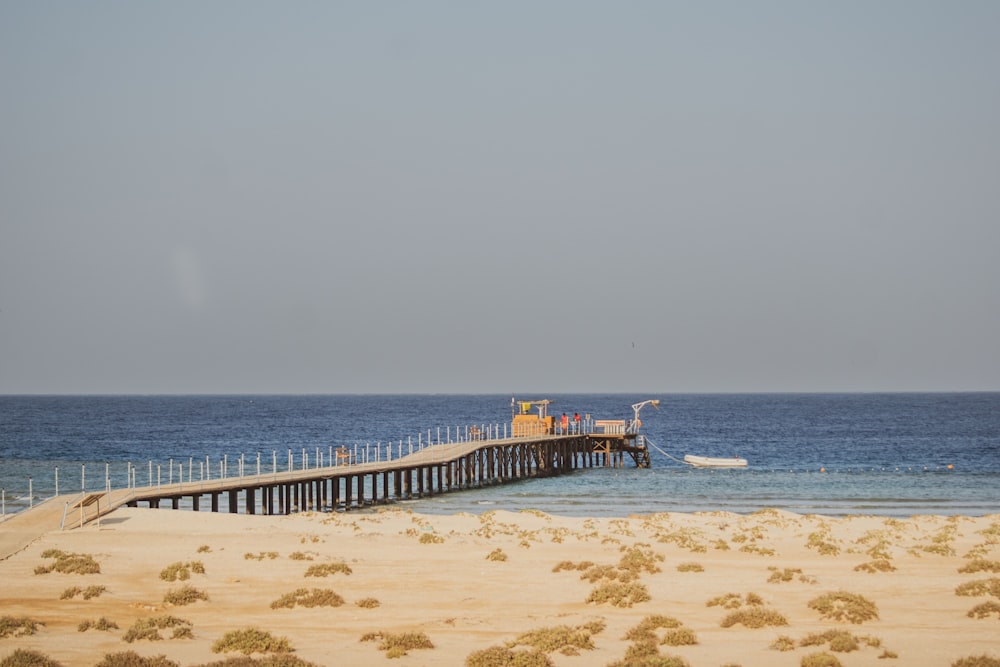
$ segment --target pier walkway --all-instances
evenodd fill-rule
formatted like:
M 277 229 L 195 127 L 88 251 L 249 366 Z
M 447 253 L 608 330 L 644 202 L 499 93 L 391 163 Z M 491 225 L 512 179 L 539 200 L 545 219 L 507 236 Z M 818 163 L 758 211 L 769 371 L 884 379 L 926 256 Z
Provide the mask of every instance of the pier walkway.
M 627 454 L 638 467 L 649 467 L 649 455 L 642 437 L 632 433 L 593 433 L 585 434 L 527 436 L 432 445 L 393 461 L 355 463 L 337 458 L 334 465 L 262 474 L 155 485 L 55 496 L 0 523 L 0 559 L 7 558 L 50 531 L 81 527 L 122 506 L 219 511 L 252 514 L 287 514 L 300 511 L 340 511 L 518 480 L 565 474 L 582 467 L 621 467 Z

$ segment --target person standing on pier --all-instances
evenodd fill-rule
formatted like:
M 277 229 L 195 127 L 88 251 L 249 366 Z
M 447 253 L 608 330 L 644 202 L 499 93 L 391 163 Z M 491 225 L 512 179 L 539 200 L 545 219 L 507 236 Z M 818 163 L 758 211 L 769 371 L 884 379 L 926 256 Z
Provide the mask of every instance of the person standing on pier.
M 573 417 L 574 421 L 574 427 L 577 434 L 581 433 L 581 418 L 579 413 L 575 412 Z
M 564 434 L 568 434 L 568 417 L 566 413 L 562 413 L 561 420 L 562 430 Z

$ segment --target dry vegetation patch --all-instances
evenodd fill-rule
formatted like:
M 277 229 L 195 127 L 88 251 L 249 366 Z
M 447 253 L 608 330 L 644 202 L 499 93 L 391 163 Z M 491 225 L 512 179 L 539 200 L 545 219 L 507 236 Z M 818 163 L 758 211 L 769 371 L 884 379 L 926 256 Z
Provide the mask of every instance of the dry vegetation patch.
M 842 667 L 842 664 L 837 657 L 828 653 L 827 652 L 810 654 L 803 657 L 800 663 L 801 667 Z
M 827 619 L 839 621 L 847 621 L 854 624 L 859 624 L 869 620 L 877 620 L 879 616 L 877 606 L 872 602 L 860 595 L 843 591 L 824 594 L 808 602 L 808 607 L 819 611 L 822 619 Z
M 202 561 L 190 561 L 188 562 L 177 562 L 173 563 L 162 570 L 159 575 L 160 579 L 170 582 L 177 581 L 185 581 L 190 579 L 192 573 L 197 574 L 205 574 L 205 569 Z
M 365 634 L 361 639 L 362 642 L 369 641 L 379 641 L 378 649 L 386 652 L 386 658 L 397 658 L 407 655 L 410 650 L 421 649 L 433 649 L 434 645 L 425 633 L 421 632 L 399 633 L 390 633 L 377 632 Z
M 190 621 L 167 615 L 136 620 L 121 639 L 129 644 L 139 640 L 159 641 L 164 639 L 159 630 L 172 629 L 171 639 L 193 638 L 192 625 Z
M 587 603 L 603 604 L 608 603 L 617 607 L 631 607 L 635 604 L 651 600 L 647 587 L 639 582 L 622 583 L 618 582 L 609 582 L 599 586 L 592 591 L 586 600 Z
M 98 597 L 103 593 L 107 591 L 106 587 L 102 585 L 90 586 L 86 588 L 76 587 L 70 587 L 63 591 L 59 599 L 74 599 L 78 594 L 82 596 L 84 600 L 89 600 Z
M 100 564 L 89 554 L 68 553 L 57 549 L 48 549 L 42 553 L 42 558 L 55 560 L 49 565 L 39 565 L 34 570 L 35 575 L 47 574 L 53 572 L 68 574 L 100 574 Z
M 105 617 L 101 617 L 97 621 L 85 620 L 80 623 L 77 628 L 79 632 L 85 632 L 91 629 L 102 631 L 107 631 L 119 629 L 118 624 Z
M 538 650 L 515 650 L 501 646 L 496 646 L 473 652 L 466 657 L 465 667 L 553 667 L 554 663 L 546 654 Z
M 975 606 L 966 615 L 971 618 L 983 619 L 995 614 L 1000 618 L 1000 603 L 993 601 L 989 601 Z
M 310 566 L 305 573 L 304 577 L 324 577 L 340 573 L 340 574 L 351 575 L 353 570 L 345 563 L 332 563 L 318 564 Z
M 757 629 L 772 626 L 788 626 L 788 621 L 784 616 L 775 610 L 760 606 L 753 606 L 730 612 L 720 623 L 721 627 L 726 628 L 739 624 L 751 629 Z
M 338 607 L 344 604 L 344 598 L 332 590 L 315 588 L 311 590 L 304 588 L 300 588 L 290 593 L 286 594 L 271 603 L 271 609 L 287 608 L 291 609 L 297 606 L 311 608 L 323 606 L 328 607 Z
M 0 667 L 63 667 L 62 663 L 60 663 L 37 651 L 25 649 L 16 649 L 12 654 L 0 661 Z
M 0 618 L 0 638 L 17 637 L 36 634 L 39 626 L 43 626 L 45 624 L 25 616 L 17 617 L 5 615 Z
M 952 663 L 951 667 L 1000 667 L 1000 658 L 998 658 L 982 654 L 983 655 L 964 657 Z
M 294 651 L 286 637 L 275 637 L 269 632 L 253 627 L 248 627 L 238 630 L 230 631 L 214 643 L 211 650 L 215 653 L 227 653 L 236 652 L 248 655 L 255 653 L 289 653 Z
M 978 597 L 986 595 L 990 595 L 1000 598 L 1000 578 L 992 578 L 988 579 L 973 581 L 964 583 L 955 588 L 955 594 L 958 596 L 967 596 Z
M 983 559 L 979 558 L 978 559 L 974 559 L 958 570 L 959 573 L 970 573 L 985 572 L 1000 573 L 1000 561 Z
M 164 596 L 164 603 L 169 605 L 182 606 L 194 603 L 198 601 L 208 601 L 209 597 L 205 592 L 188 585 L 178 589 L 168 591 Z

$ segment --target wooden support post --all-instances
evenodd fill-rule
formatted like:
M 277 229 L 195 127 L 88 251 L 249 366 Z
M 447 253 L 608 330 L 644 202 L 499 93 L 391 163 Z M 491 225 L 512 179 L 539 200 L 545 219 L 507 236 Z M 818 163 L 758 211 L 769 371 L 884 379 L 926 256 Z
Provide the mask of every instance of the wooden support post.
M 200 511 L 200 494 L 192 494 L 192 508 L 194 512 Z
M 229 513 L 235 514 L 238 513 L 238 490 L 234 489 L 228 492 L 229 509 Z
M 246 490 L 246 513 L 252 515 L 256 514 L 256 487 L 248 487 Z

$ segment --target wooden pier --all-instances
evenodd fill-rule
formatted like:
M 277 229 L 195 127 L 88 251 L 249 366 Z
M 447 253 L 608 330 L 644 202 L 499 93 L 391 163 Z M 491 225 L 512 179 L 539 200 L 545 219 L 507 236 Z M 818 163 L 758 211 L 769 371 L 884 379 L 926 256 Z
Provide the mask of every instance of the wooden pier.
M 641 437 L 631 433 L 595 433 L 574 435 L 546 435 L 432 445 L 412 454 L 392 461 L 356 464 L 339 463 L 331 466 L 236 477 L 115 490 L 96 499 L 93 492 L 66 502 L 62 528 L 78 527 L 120 506 L 181 509 L 204 511 L 270 515 L 309 511 L 332 511 L 347 510 L 527 479 L 565 474 L 582 468 L 623 466 L 628 455 L 637 467 L 649 467 L 649 454 Z

